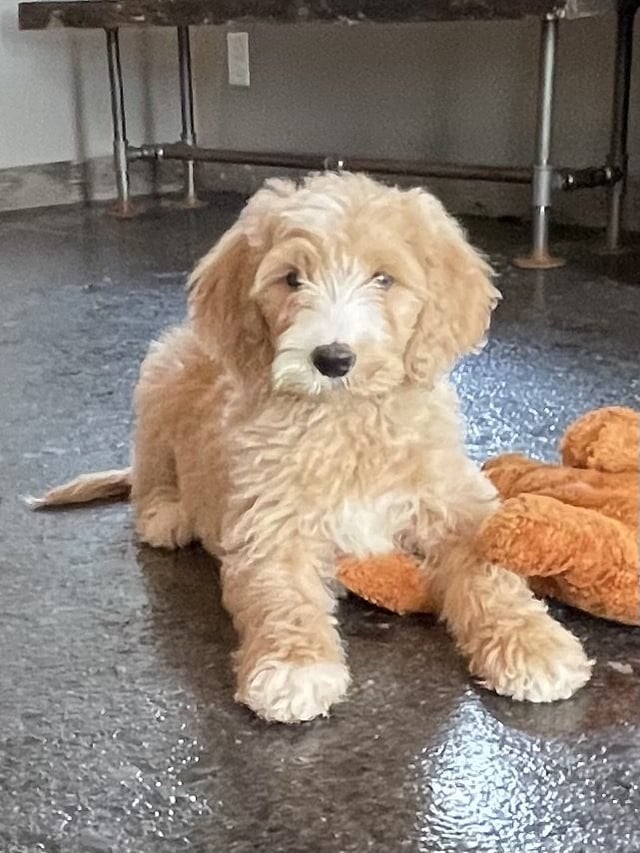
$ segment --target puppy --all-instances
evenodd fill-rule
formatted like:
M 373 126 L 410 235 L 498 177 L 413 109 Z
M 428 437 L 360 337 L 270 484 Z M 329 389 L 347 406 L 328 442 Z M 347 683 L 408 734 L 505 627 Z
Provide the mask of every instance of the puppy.
M 238 634 L 236 698 L 267 720 L 297 722 L 323 715 L 345 695 L 350 679 L 335 618 L 335 559 L 339 551 L 363 556 L 390 551 L 402 541 L 418 541 L 442 615 L 476 678 L 487 687 L 518 700 L 546 702 L 569 697 L 590 678 L 591 665 L 576 638 L 553 620 L 520 577 L 478 559 L 473 550 L 474 530 L 498 506 L 494 488 L 466 456 L 458 401 L 446 377 L 458 358 L 481 348 L 498 295 L 488 265 L 468 243 L 460 227 L 428 192 L 385 187 L 360 174 L 325 174 L 308 177 L 299 187 L 290 181 L 272 180 L 250 200 L 235 224 L 199 263 L 189 280 L 188 319 L 150 346 L 135 393 L 136 426 L 132 469 L 83 477 L 46 495 L 38 505 L 49 506 L 131 493 L 138 537 L 154 547 L 175 548 L 196 540 L 221 558 L 224 601 Z

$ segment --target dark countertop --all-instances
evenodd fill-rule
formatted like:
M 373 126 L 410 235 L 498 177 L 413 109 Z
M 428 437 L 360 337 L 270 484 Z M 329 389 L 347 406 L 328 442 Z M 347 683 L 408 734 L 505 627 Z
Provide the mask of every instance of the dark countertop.
M 167 26 L 245 24 L 254 22 L 287 23 L 336 22 L 345 24 L 374 23 L 415 23 L 439 21 L 515 19 L 553 14 L 565 19 L 571 19 L 606 14 L 616 10 L 616 0 L 126 0 L 37 0 L 18 4 L 20 29 L 41 29 L 61 27 L 92 28 L 114 28 L 124 26 Z
M 556 607 L 556 615 L 578 633 L 597 662 L 593 681 L 570 701 L 549 706 L 520 705 L 481 690 L 470 679 L 443 628 L 429 618 L 391 616 L 356 600 L 342 602 L 340 616 L 354 678 L 347 700 L 328 720 L 292 727 L 264 724 L 233 702 L 229 655 L 235 639 L 221 604 L 216 565 L 201 550 L 162 553 L 136 545 L 126 504 L 32 515 L 18 498 L 75 473 L 125 464 L 128 456 L 131 394 L 141 358 L 154 334 L 183 316 L 185 272 L 237 213 L 238 199 L 218 196 L 212 208 L 194 213 L 161 210 L 124 224 L 78 206 L 0 216 L 0 581 L 0 849 L 5 853 L 359 853 L 637 853 L 640 849 L 640 632 Z M 582 233 L 555 233 L 553 246 L 572 261 L 566 269 L 540 274 L 509 270 L 506 259 L 528 242 L 528 231 L 515 225 L 470 221 L 473 239 L 492 254 L 504 293 L 489 349 L 457 370 L 457 379 L 469 421 L 469 446 L 476 459 L 507 449 L 523 449 L 551 459 L 565 424 L 587 408 L 607 404 L 639 404 L 638 339 L 640 320 L 639 255 L 629 254 L 611 263 L 591 253 Z

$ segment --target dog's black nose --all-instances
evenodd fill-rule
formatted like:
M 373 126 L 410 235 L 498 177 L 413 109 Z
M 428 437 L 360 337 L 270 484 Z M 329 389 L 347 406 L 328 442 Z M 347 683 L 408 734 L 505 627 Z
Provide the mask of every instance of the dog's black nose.
M 312 362 L 319 372 L 328 377 L 335 378 L 342 377 L 346 375 L 354 365 L 356 358 L 355 354 L 348 346 L 337 343 L 333 343 L 329 345 L 318 346 L 314 349 L 311 355 Z

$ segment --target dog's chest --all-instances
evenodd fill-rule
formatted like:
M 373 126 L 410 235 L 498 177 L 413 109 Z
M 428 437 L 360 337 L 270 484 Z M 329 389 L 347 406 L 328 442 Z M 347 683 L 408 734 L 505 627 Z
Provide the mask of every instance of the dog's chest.
M 335 510 L 349 498 L 354 500 L 342 514 L 378 519 L 386 517 L 398 501 L 398 495 L 414 494 L 424 461 L 423 433 L 402 422 L 401 416 L 389 417 L 373 406 L 362 406 L 363 411 L 324 414 L 303 427 L 290 456 L 284 464 L 291 469 L 292 479 L 305 498 L 318 505 L 322 504 Z
M 327 517 L 326 524 L 328 533 L 338 551 L 361 557 L 373 554 L 387 553 L 394 549 L 394 535 L 410 524 L 414 508 L 414 501 L 406 494 L 399 492 L 391 492 L 368 500 L 364 499 L 347 498 Z

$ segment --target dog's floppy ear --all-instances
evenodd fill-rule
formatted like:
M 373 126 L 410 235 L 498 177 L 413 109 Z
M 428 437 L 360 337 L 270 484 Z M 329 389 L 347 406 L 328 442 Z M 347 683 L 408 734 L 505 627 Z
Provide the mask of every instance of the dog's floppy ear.
M 410 214 L 409 238 L 425 272 L 425 285 L 419 294 L 423 304 L 405 354 L 405 369 L 410 380 L 420 384 L 430 384 L 451 369 L 459 358 L 466 354 L 479 351 L 484 345 L 492 311 L 501 296 L 492 283 L 492 270 L 488 263 L 468 242 L 459 224 L 449 216 L 436 198 L 421 190 L 407 192 Z
M 198 263 L 188 281 L 188 303 L 190 320 L 200 343 L 205 351 L 231 368 L 249 375 L 261 372 L 271 360 L 272 348 L 266 323 L 256 303 L 251 297 L 251 291 L 260 262 L 276 237 L 278 213 L 297 187 L 292 181 L 271 180 L 249 200 L 236 223 Z
M 265 346 L 269 340 L 265 323 L 256 304 L 248 298 L 260 257 L 258 251 L 250 246 L 241 224 L 237 222 L 196 266 L 188 282 L 189 295 L 188 300 L 189 316 L 200 345 L 209 354 L 232 368 L 243 372 L 265 363 Z

